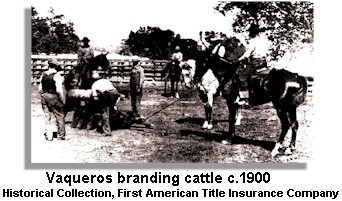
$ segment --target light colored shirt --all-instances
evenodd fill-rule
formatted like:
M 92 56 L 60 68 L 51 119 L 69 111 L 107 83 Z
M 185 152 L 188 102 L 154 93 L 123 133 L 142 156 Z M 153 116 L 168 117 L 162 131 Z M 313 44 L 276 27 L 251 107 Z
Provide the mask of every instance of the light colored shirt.
M 80 47 L 77 52 L 78 57 L 78 61 L 81 62 L 85 62 L 85 61 L 90 59 L 94 57 L 94 50 L 93 48 L 89 46 L 90 47 Z
M 100 79 L 96 81 L 95 81 L 92 86 L 91 88 L 92 92 L 92 94 L 95 98 L 96 97 L 98 96 L 98 92 L 101 93 L 105 92 L 106 91 L 112 90 L 116 90 L 116 89 L 113 85 L 111 81 L 107 79 Z
M 240 61 L 241 60 L 245 58 L 252 57 L 257 58 L 266 57 L 270 50 L 269 51 L 270 45 L 270 43 L 267 38 L 266 35 L 260 35 L 256 37 L 251 39 L 248 44 L 244 44 L 246 47 L 246 52 L 240 57 Z
M 58 72 L 54 69 L 48 69 L 48 70 L 44 72 L 44 74 L 49 75 L 53 73 L 56 73 L 53 78 L 56 83 L 56 91 L 59 92 L 62 90 L 60 86 L 64 83 L 64 78 L 61 74 L 57 73 Z M 44 75 L 42 75 L 39 80 L 39 89 L 38 87 L 39 92 L 42 92 L 42 81 L 41 83 L 43 76 Z
M 42 76 L 40 77 L 39 82 L 40 82 L 38 90 L 40 94 L 41 93 L 43 92 L 42 81 L 43 75 L 45 74 L 49 75 L 53 73 L 57 73 L 53 76 L 53 80 L 55 81 L 56 91 L 59 95 L 63 103 L 65 103 L 66 99 L 65 94 L 66 96 L 66 92 L 64 86 L 64 77 L 58 72 L 54 69 L 48 69 L 48 70 L 44 72 Z
M 132 69 L 130 76 L 130 88 L 135 90 L 138 91 L 140 90 L 144 83 L 144 69 L 139 65 L 135 66 L 133 66 Z
M 183 62 L 183 54 L 180 52 L 175 52 L 177 53 L 173 53 L 171 57 L 172 60 L 177 60 L 181 62 L 182 60 Z

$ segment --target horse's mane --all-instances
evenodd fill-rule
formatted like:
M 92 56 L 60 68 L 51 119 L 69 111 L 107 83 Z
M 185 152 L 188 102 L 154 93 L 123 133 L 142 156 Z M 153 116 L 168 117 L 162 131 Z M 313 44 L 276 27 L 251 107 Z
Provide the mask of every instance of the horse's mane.
M 203 51 L 199 53 L 197 58 L 196 59 L 196 69 L 194 77 L 195 81 L 199 81 L 206 72 L 210 69 L 212 70 L 215 76 L 221 80 L 224 78 L 230 78 L 234 77 L 237 71 L 237 65 L 232 62 L 221 60 L 219 56 L 211 54 L 211 52 L 207 50 L 208 51 Z
M 104 54 L 102 53 L 94 57 L 89 60 L 88 68 L 90 68 L 87 70 L 96 70 L 98 66 L 101 66 L 103 71 L 107 71 L 109 66 L 109 62 L 107 58 L 106 57 L 107 54 Z
M 79 80 L 80 83 L 80 79 L 82 80 L 80 88 L 89 88 L 91 85 L 91 75 L 93 70 L 97 70 L 98 66 L 102 66 L 102 71 L 108 72 L 109 68 L 109 62 L 107 58 L 106 57 L 107 54 L 100 54 L 90 59 L 88 65 L 86 66 L 82 66 L 78 64 L 71 70 L 70 70 L 65 79 L 65 86 L 66 90 L 72 89 L 73 87 L 71 83 L 73 83 L 75 79 Z

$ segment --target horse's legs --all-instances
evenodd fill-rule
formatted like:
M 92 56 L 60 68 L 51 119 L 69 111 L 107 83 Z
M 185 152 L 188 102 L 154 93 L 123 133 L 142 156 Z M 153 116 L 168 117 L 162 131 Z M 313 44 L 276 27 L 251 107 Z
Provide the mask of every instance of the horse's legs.
M 206 103 L 204 107 L 205 109 L 205 121 L 202 127 L 202 128 L 211 129 L 212 129 L 213 125 L 212 124 L 212 108 L 207 102 L 207 105 Z
M 175 81 L 175 98 L 179 99 L 180 98 L 178 92 L 178 87 L 179 81 Z
M 172 77 L 171 80 L 171 96 L 175 96 L 175 88 L 174 90 L 175 81 Z
M 295 149 L 296 139 L 298 127 L 299 127 L 297 119 L 297 110 L 296 106 L 292 106 L 292 107 L 289 112 L 289 117 L 291 125 L 292 133 L 292 135 L 290 145 L 286 150 L 285 153 L 287 154 L 291 154 Z
M 212 124 L 212 114 L 213 98 L 213 94 L 211 93 L 206 93 L 203 91 L 199 91 L 200 95 L 199 93 L 201 99 L 204 104 L 205 116 L 205 120 L 202 126 L 202 128 L 207 129 L 212 129 L 213 125 Z
M 235 116 L 236 120 L 235 125 L 240 125 L 241 124 L 242 114 L 242 105 L 237 105 L 237 107 L 236 118 Z
M 287 111 L 286 112 L 284 108 L 278 107 L 280 108 L 276 108 L 277 112 L 277 114 L 281 122 L 282 130 L 279 138 L 271 154 L 273 157 L 279 154 L 279 148 L 282 148 L 283 146 L 283 142 L 288 130 L 290 127 L 290 122 L 289 117 Z
M 235 127 L 237 112 L 238 108 L 238 104 L 234 103 L 234 101 L 232 100 L 227 100 L 227 102 L 229 113 L 229 133 L 231 136 L 231 138 L 234 138 L 235 134 Z
M 167 93 L 167 79 L 165 79 L 164 82 L 164 95 L 168 94 Z

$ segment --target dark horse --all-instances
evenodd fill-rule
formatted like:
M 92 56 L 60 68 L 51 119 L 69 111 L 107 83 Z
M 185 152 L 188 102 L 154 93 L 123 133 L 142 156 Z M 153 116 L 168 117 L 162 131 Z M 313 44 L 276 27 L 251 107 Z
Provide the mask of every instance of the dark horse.
M 276 156 L 279 152 L 279 149 L 284 147 L 283 146 L 284 139 L 290 127 L 291 127 L 292 131 L 292 135 L 291 139 L 290 146 L 286 148 L 285 153 L 290 155 L 295 149 L 295 147 L 297 132 L 299 125 L 297 119 L 297 110 L 298 106 L 304 103 L 307 93 L 308 86 L 306 78 L 302 76 L 283 69 L 272 69 L 269 73 L 265 81 L 258 89 L 263 89 L 268 92 L 270 99 L 274 106 L 276 110 L 282 126 L 280 136 L 272 152 L 272 156 Z M 254 93 L 253 87 L 258 88 L 258 85 L 250 85 L 253 81 L 253 77 L 251 77 L 249 83 L 250 93 Z
M 279 154 L 279 149 L 283 147 L 284 138 L 289 128 L 292 127 L 292 139 L 290 145 L 285 152 L 290 154 L 295 148 L 296 135 L 298 128 L 297 113 L 296 111 L 298 106 L 303 103 L 306 97 L 307 89 L 307 82 L 305 77 L 296 74 L 283 69 L 281 70 L 272 69 L 271 71 L 258 80 L 259 76 L 252 76 L 248 79 L 249 99 L 257 97 L 256 99 L 263 99 L 260 101 L 250 100 L 255 105 L 260 105 L 271 101 L 276 110 L 281 123 L 282 130 L 279 138 L 272 152 L 272 156 Z M 205 104 L 205 121 L 202 128 L 212 129 L 212 109 L 213 95 L 219 89 L 223 91 L 222 95 L 225 99 L 229 110 L 229 132 L 225 134 L 223 142 L 227 142 L 226 139 L 234 139 L 235 133 L 235 125 L 238 106 L 235 102 L 239 92 L 237 76 L 237 68 L 239 64 L 230 64 L 216 56 L 206 52 L 202 52 L 196 60 L 196 69 L 194 77 L 194 82 L 198 89 L 200 97 Z
M 85 122 L 85 118 L 91 118 L 88 116 L 92 114 L 83 114 L 85 113 L 89 113 L 89 103 L 92 101 L 88 98 L 91 96 L 91 87 L 93 83 L 92 74 L 93 70 L 98 70 L 101 66 L 101 71 L 108 73 L 109 69 L 109 62 L 107 58 L 107 54 L 101 54 L 90 59 L 88 65 L 83 65 L 83 66 L 79 64 L 69 71 L 65 78 L 65 88 L 67 91 L 67 98 L 65 110 L 65 115 L 70 111 L 76 110 L 75 111 L 73 122 L 74 128 L 76 123 L 80 120 Z M 81 127 L 85 127 L 84 123 Z
M 174 98 L 179 98 L 178 89 L 179 82 L 181 81 L 181 77 L 182 69 L 178 60 L 171 60 L 171 62 L 167 63 L 165 67 L 162 72 L 162 77 L 164 77 L 165 81 L 165 82 L 164 94 L 166 94 L 167 79 L 170 79 L 171 85 L 171 96 L 176 97 Z
M 94 70 L 98 70 L 98 67 L 102 67 L 102 71 L 109 73 L 109 62 L 107 58 L 107 54 L 100 54 L 90 59 L 88 64 L 86 65 L 81 65 L 79 63 L 76 67 L 71 70 L 70 70 L 65 79 L 65 86 L 66 90 L 75 89 L 90 89 L 93 82 L 92 79 L 92 73 Z

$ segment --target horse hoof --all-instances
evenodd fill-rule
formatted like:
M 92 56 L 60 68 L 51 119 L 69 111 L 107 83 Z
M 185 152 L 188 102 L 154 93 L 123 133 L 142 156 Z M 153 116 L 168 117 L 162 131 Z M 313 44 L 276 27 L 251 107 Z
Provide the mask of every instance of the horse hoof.
M 289 147 L 287 148 L 286 149 L 284 152 L 285 155 L 291 155 L 292 153 L 291 147 L 290 149 Z
M 293 154 L 293 153 L 295 150 L 295 148 L 291 146 L 289 148 L 288 146 L 284 152 L 285 155 L 289 155 Z
M 279 151 L 274 149 L 273 151 L 272 149 L 271 156 L 273 157 L 277 156 L 279 153 Z
M 207 126 L 207 130 L 208 128 L 209 130 L 213 128 L 213 126 L 214 125 L 210 124 Z
M 243 117 L 242 115 L 238 115 L 237 119 L 236 120 L 235 125 L 241 125 L 241 121 Z
M 205 121 L 203 125 L 202 126 L 203 130 L 204 129 L 208 128 L 208 121 Z

